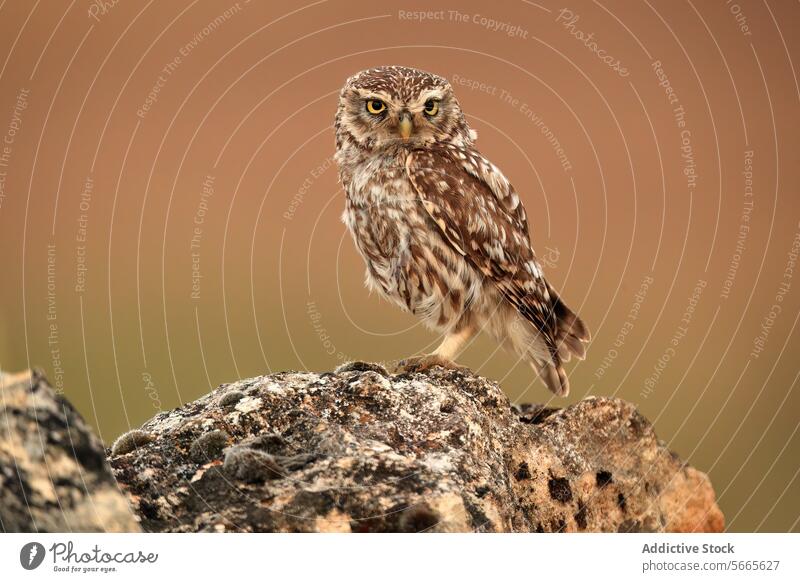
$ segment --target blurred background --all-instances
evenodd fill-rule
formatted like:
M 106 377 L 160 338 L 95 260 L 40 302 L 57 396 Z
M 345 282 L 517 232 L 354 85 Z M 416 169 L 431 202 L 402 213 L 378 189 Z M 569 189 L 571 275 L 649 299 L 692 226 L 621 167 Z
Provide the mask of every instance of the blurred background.
M 532 241 L 551 281 L 594 332 L 586 361 L 570 364 L 572 395 L 556 402 L 526 367 L 482 336 L 469 346 L 460 362 L 499 382 L 513 401 L 564 405 L 590 395 L 618 396 L 635 403 L 673 450 L 710 476 L 732 531 L 798 531 L 800 508 L 798 410 L 800 282 L 800 117 L 798 81 L 800 6 L 794 2 L 572 2 L 569 8 L 549 2 L 402 2 L 394 5 L 345 2 L 131 2 L 6 0 L 0 4 L 0 369 L 11 371 L 40 366 L 108 442 L 155 414 L 199 397 L 223 382 L 286 369 L 328 370 L 350 359 L 389 361 L 432 349 L 438 339 L 412 318 L 364 290 L 364 266 L 340 220 L 344 203 L 335 168 L 332 124 L 339 90 L 347 76 L 374 65 L 401 64 L 430 70 L 450 79 L 478 137 L 477 145 L 514 183 L 528 210 Z

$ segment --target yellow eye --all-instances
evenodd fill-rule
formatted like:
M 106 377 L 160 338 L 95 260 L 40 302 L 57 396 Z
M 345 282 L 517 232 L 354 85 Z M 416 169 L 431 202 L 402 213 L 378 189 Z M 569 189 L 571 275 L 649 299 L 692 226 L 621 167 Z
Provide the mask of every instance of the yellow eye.
M 366 109 L 370 114 L 377 115 L 385 111 L 386 107 L 385 103 L 377 99 L 371 99 L 366 101 Z
M 434 116 L 438 113 L 439 107 L 439 101 L 432 99 L 426 101 L 424 108 L 424 113 L 429 116 Z

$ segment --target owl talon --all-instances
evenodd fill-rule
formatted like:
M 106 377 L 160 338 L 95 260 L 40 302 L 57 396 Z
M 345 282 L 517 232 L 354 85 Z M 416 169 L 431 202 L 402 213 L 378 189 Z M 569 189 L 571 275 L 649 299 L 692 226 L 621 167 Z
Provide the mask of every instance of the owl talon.
M 469 369 L 450 360 L 434 354 L 406 358 L 398 362 L 397 372 L 401 373 L 405 372 L 408 373 L 412 372 L 423 373 L 428 371 L 435 367 L 440 367 L 447 370 L 466 371 Z

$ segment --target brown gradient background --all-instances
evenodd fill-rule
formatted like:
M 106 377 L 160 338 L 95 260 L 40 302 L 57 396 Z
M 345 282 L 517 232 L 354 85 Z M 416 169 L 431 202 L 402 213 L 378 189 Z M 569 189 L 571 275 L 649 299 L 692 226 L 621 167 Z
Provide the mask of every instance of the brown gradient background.
M 89 1 L 35 2 L 6 0 L 0 8 L 0 139 L 7 135 L 21 88 L 30 91 L 6 172 L 0 216 L 0 367 L 9 371 L 40 365 L 55 383 L 58 349 L 65 393 L 107 442 L 156 413 L 196 398 L 222 382 L 284 369 L 328 370 L 347 359 L 392 360 L 431 348 L 438 338 L 363 288 L 363 266 L 339 218 L 344 204 L 333 165 L 333 122 L 339 88 L 350 73 L 379 64 L 404 64 L 497 86 L 496 94 L 455 85 L 461 104 L 479 135 L 478 146 L 513 181 L 529 212 L 532 239 L 550 278 L 595 333 L 586 362 L 569 365 L 573 394 L 558 406 L 591 395 L 613 395 L 635 402 L 673 450 L 710 475 L 732 531 L 797 531 L 800 508 L 798 409 L 800 271 L 783 276 L 800 226 L 798 80 L 798 2 L 569 2 L 568 7 L 581 18 L 575 25 L 629 70 L 627 78 L 616 74 L 555 20 L 563 5 L 531 2 L 378 4 L 332 1 L 309 4 L 243 1 L 172 70 L 144 119 L 136 115 L 163 70 L 199 32 L 235 2 L 120 2 L 93 20 Z M 461 361 L 500 382 L 513 401 L 548 401 L 549 395 L 525 366 L 481 337 L 468 348 Z M 684 108 L 698 175 L 696 189 L 688 190 L 678 126 L 651 64 L 658 59 Z M 737 249 L 745 199 L 745 152 L 752 149 L 752 218 L 727 299 L 722 292 Z M 192 237 L 206 176 L 214 176 L 195 259 L 201 274 L 199 299 L 192 299 Z M 697 282 L 706 282 L 683 336 L 649 392 L 645 387 L 679 329 Z M 79 218 L 84 213 L 87 227 L 85 291 L 76 291 Z M 523 112 L 522 103 L 539 116 L 562 146 L 572 168 L 565 170 L 546 135 Z M 757 358 L 751 352 L 783 282 L 789 285 Z M 471 21 L 475 13 L 520 27 L 528 38 L 509 36 Z M 422 23 L 399 19 L 398 10 L 442 10 L 445 19 Z M 628 317 L 645 278 L 653 277 L 635 322 Z M 89 207 L 80 208 L 86 178 L 94 183 Z M 48 245 L 55 263 L 48 299 Z M 745 17 L 749 35 L 740 30 L 735 10 Z M 449 18 L 455 4 L 468 22 Z M 633 323 L 622 343 L 615 341 L 627 322 Z M 499 97 L 502 89 L 520 101 L 515 105 Z

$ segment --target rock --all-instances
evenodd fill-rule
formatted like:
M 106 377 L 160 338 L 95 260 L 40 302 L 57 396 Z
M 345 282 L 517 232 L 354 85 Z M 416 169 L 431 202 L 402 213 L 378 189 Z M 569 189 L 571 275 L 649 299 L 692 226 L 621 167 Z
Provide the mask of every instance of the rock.
M 111 448 L 110 455 L 113 456 L 130 453 L 145 445 L 153 440 L 153 436 L 141 430 L 135 429 L 125 433 L 116 439 Z
M 244 397 L 244 393 L 237 391 L 228 391 L 220 400 L 219 404 L 222 406 L 234 406 L 240 400 Z
M 112 457 L 112 467 L 147 531 L 376 531 L 508 531 L 523 532 L 580 531 L 644 532 L 671 531 L 721 531 L 725 524 L 708 477 L 685 464 L 658 440 L 649 422 L 629 403 L 613 398 L 589 398 L 561 410 L 532 405 L 513 407 L 497 384 L 466 372 L 435 369 L 426 373 L 391 375 L 379 366 L 355 362 L 332 373 L 281 373 L 235 382 L 176 410 L 158 414 L 141 428 L 153 438 L 134 451 Z M 214 444 L 212 454 L 199 454 L 197 442 Z
M 251 483 L 263 482 L 269 479 L 275 479 L 285 476 L 286 472 L 284 468 L 279 465 L 275 457 L 263 451 L 243 446 L 239 446 L 230 448 L 226 453 L 223 466 L 224 470 L 231 478 Z
M 132 532 L 141 531 L 125 497 L 119 490 L 106 459 L 104 446 L 73 407 L 50 387 L 40 372 L 27 372 L 19 375 L 0 374 L 0 532 Z
M 207 462 L 216 458 L 220 457 L 227 443 L 229 436 L 226 432 L 217 430 L 205 433 L 193 442 L 190 448 L 190 455 L 193 461 L 200 463 Z

